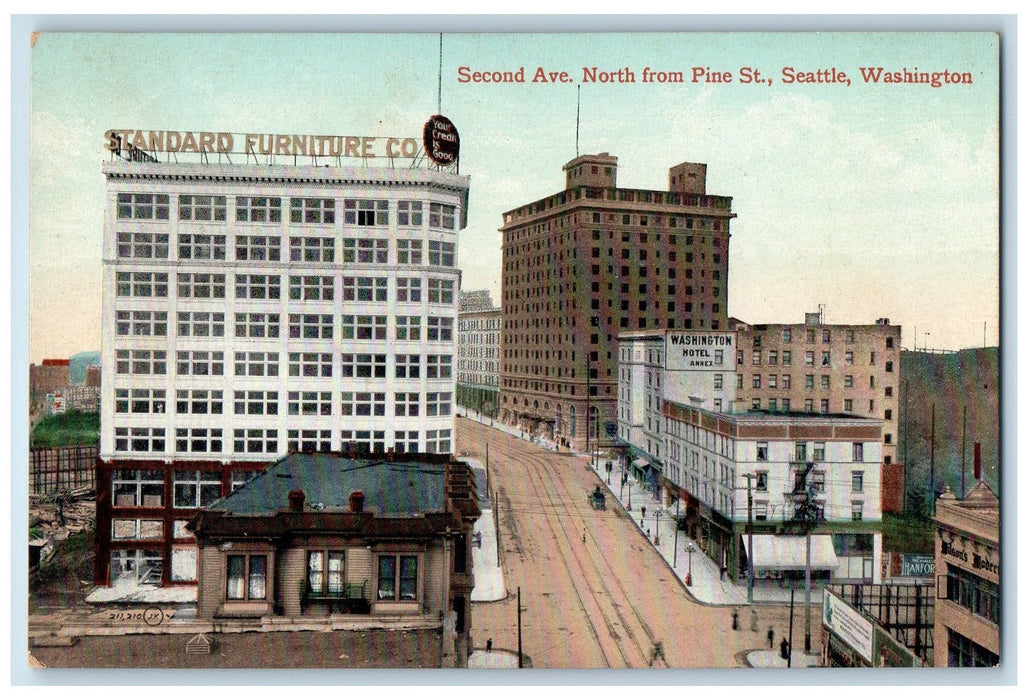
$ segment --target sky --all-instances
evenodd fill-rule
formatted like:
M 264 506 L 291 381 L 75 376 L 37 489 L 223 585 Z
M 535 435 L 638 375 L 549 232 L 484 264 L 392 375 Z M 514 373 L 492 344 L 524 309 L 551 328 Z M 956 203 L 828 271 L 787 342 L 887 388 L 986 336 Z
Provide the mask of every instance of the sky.
M 707 163 L 707 192 L 733 197 L 728 294 L 729 314 L 751 323 L 799 322 L 822 304 L 826 323 L 872 323 L 883 316 L 903 326 L 903 347 L 924 346 L 951 349 L 999 344 L 999 39 L 991 33 L 807 33 L 585 34 L 443 34 L 441 111 L 453 121 L 461 135 L 460 173 L 471 177 L 468 227 L 460 234 L 458 255 L 465 289 L 487 289 L 500 302 L 502 212 L 564 189 L 563 165 L 576 156 L 576 100 L 581 86 L 578 152 L 617 155 L 619 187 L 667 190 L 668 167 L 684 161 Z M 29 361 L 99 349 L 104 132 L 110 128 L 419 137 L 424 123 L 439 108 L 439 34 L 42 34 L 36 38 L 30 55 L 29 234 Z M 860 68 L 970 73 L 972 84 L 865 84 Z M 784 83 L 784 68 L 845 72 L 851 84 Z M 526 84 L 460 82 L 463 73 L 526 70 Z M 589 68 L 633 71 L 636 82 L 581 82 Z M 646 69 L 683 73 L 684 83 L 642 83 Z M 693 82 L 694 68 L 732 73 L 732 82 Z M 536 68 L 569 74 L 570 83 L 531 83 Z M 755 68 L 771 83 L 741 82 L 743 67 Z

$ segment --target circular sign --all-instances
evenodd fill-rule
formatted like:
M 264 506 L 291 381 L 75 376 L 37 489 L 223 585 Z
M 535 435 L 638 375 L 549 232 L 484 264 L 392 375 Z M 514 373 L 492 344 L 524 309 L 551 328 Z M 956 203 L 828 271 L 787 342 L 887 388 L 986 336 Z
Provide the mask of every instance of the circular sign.
M 427 156 L 435 163 L 443 166 L 452 165 L 458 160 L 460 143 L 459 135 L 454 125 L 447 117 L 440 115 L 432 115 L 425 124 L 423 134 L 423 145 Z

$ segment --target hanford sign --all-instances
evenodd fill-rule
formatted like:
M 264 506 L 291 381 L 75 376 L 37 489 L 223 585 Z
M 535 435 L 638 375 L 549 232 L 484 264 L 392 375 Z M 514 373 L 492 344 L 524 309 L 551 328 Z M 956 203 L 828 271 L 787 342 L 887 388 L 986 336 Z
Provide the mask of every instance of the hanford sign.
M 665 358 L 667 371 L 697 370 L 714 371 L 734 371 L 736 366 L 736 347 L 735 332 L 688 332 L 667 332 L 666 337 Z
M 143 160 L 136 153 L 174 153 L 229 154 L 324 157 L 384 158 L 415 157 L 419 150 L 418 140 L 414 138 L 288 134 L 137 130 L 131 129 L 109 129 L 104 135 L 106 150 L 133 160 Z

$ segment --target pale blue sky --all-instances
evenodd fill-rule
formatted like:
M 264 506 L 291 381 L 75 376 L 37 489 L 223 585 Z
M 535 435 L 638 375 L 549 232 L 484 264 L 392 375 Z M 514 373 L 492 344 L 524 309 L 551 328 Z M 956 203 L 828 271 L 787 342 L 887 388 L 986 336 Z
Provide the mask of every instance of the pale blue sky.
M 982 345 L 999 343 L 998 39 L 992 34 L 830 33 L 738 34 L 451 34 L 444 36 L 442 109 L 462 133 L 461 173 L 471 176 L 469 226 L 461 235 L 460 257 L 465 289 L 488 288 L 499 302 L 501 213 L 563 189 L 562 165 L 575 156 L 575 99 L 583 66 L 633 69 L 639 81 L 644 67 L 691 72 L 693 65 L 734 72 L 751 65 L 775 81 L 770 85 L 582 85 L 580 153 L 608 151 L 619 158 L 619 186 L 666 189 L 668 167 L 685 160 L 708 163 L 708 192 L 734 197 L 728 313 L 751 322 L 797 322 L 824 303 L 828 323 L 870 323 L 883 315 L 904 326 L 904 348 L 925 344 L 948 348 Z M 416 136 L 437 105 L 438 35 L 42 34 L 31 54 L 30 240 L 30 361 L 99 348 L 103 133 L 108 128 L 397 136 Z M 922 85 L 864 86 L 860 66 L 970 72 L 975 84 L 932 88 Z M 459 85 L 456 70 L 465 65 L 475 70 L 567 70 L 577 81 L 569 85 Z M 852 86 L 784 85 L 779 71 L 786 65 L 805 70 L 835 67 L 851 76 Z

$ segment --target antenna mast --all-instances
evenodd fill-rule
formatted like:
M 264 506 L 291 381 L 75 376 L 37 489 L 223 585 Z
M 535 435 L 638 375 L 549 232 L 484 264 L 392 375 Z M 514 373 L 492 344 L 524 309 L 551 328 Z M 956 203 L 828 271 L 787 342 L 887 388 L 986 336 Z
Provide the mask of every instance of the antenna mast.
M 581 86 L 577 85 L 577 90 L 576 125 L 575 138 L 575 153 L 576 159 L 579 155 L 579 141 L 580 119 L 580 101 Z
M 439 59 L 438 82 L 438 91 L 437 114 L 442 114 L 441 103 L 442 77 L 443 36 L 441 32 L 439 38 Z

